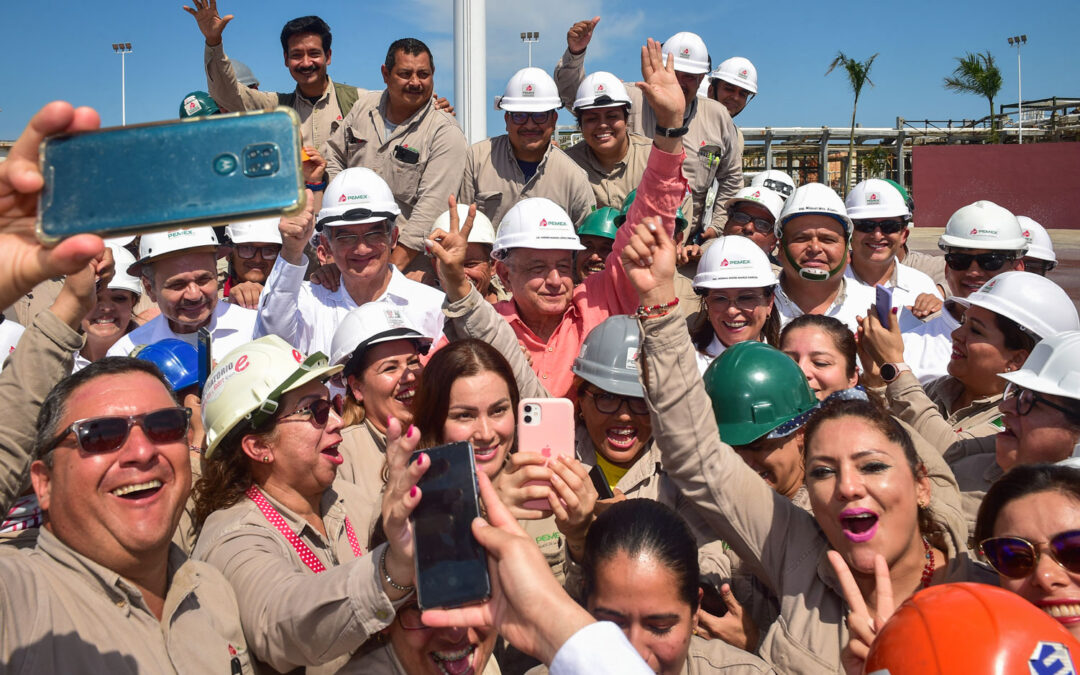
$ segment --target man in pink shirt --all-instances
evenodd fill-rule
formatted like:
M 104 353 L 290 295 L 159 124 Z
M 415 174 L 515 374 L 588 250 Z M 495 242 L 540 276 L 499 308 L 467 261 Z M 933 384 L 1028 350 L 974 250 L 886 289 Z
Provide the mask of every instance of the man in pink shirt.
M 491 307 L 470 285 L 456 254 L 458 239 L 468 234 L 469 222 L 458 233 L 455 223 L 450 232 L 436 231 L 428 245 L 439 259 L 439 275 L 447 296 L 444 311 L 448 318 L 444 329 L 449 339 L 479 338 L 503 350 L 525 346 L 534 372 L 552 396 L 569 396 L 573 377 L 571 366 L 588 332 L 611 315 L 635 313 L 638 299 L 619 261 L 621 251 L 631 237 L 633 227 L 647 217 L 657 217 L 672 235 L 676 210 L 685 197 L 687 183 L 680 169 L 685 156 L 680 139 L 686 130 L 682 125 L 685 100 L 671 64 L 664 65 L 659 44 L 650 39 L 642 51 L 642 73 L 645 81 L 637 84 L 657 114 L 657 128 L 649 161 L 624 225 L 620 228 L 604 272 L 592 275 L 575 288 L 573 280 L 573 253 L 583 248 L 564 209 L 547 199 L 535 198 L 523 200 L 514 206 L 500 224 L 492 254 L 497 272 L 514 297 Z

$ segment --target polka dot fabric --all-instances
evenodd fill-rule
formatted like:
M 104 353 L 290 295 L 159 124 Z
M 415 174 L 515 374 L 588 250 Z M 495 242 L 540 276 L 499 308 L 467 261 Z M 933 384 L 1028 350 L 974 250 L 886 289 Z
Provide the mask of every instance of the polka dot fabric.
M 316 574 L 323 572 L 326 568 L 309 547 L 290 529 L 282 516 L 269 502 L 256 485 L 251 485 L 245 494 L 256 505 L 267 520 L 281 533 L 294 549 L 304 564 Z M 344 523 L 347 536 L 354 555 L 358 558 L 363 555 L 363 551 L 360 547 L 353 528 L 347 516 Z

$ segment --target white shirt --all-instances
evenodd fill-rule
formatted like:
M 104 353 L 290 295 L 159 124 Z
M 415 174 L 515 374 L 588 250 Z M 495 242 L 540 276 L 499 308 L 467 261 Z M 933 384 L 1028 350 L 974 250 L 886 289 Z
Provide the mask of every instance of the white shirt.
M 25 330 L 24 326 L 12 319 L 5 319 L 0 324 L 0 366 L 2 366 L 10 354 L 15 350 L 16 346 Z
M 932 380 L 947 374 L 947 368 L 952 352 L 952 332 L 961 325 L 947 309 L 943 308 L 939 315 L 914 330 L 903 334 L 905 363 L 911 367 L 914 375 L 925 385 Z
M 893 289 L 892 306 L 899 308 L 899 323 L 902 332 L 914 330 L 922 326 L 924 322 L 906 310 L 906 307 L 913 305 L 919 295 L 926 293 L 933 295 L 939 299 L 943 300 L 932 278 L 920 271 L 901 263 L 895 263 L 891 278 L 882 286 Z M 845 272 L 845 278 L 853 280 L 860 285 L 868 287 L 873 291 L 874 286 L 867 283 L 856 275 L 853 265 L 849 264 Z
M 278 335 L 306 355 L 318 351 L 331 356 L 333 336 L 339 324 L 351 310 L 359 306 L 341 283 L 336 291 L 330 291 L 323 287 L 303 280 L 308 265 L 297 266 L 289 263 L 279 255 L 260 296 L 256 337 L 272 334 Z M 411 323 L 425 335 L 436 341 L 441 337 L 444 317 L 441 309 L 445 294 L 431 287 L 408 279 L 394 266 L 390 266 L 391 278 L 386 291 L 374 301 L 384 301 L 400 307 Z
M 218 301 L 215 307 L 208 327 L 211 334 L 211 357 L 214 362 L 220 361 L 232 350 L 252 340 L 258 314 L 254 310 L 246 309 L 226 302 Z M 176 334 L 169 327 L 168 321 L 164 315 L 159 315 L 147 323 L 122 337 L 108 351 L 106 356 L 128 356 L 136 346 L 152 344 L 168 338 L 177 338 L 197 347 L 197 333 Z
M 703 375 L 711 363 L 723 353 L 726 349 L 725 345 L 718 339 L 714 331 L 712 340 L 703 353 L 699 350 L 695 350 L 699 372 Z
M 653 672 L 641 658 L 620 629 L 613 622 L 599 621 L 588 625 L 578 631 L 560 647 L 550 665 L 549 671 L 550 675 L 579 675 L 587 673 L 591 675 L 652 675 Z
M 824 314 L 837 319 L 844 323 L 854 334 L 858 327 L 856 316 L 865 316 L 870 306 L 875 300 L 875 293 L 873 288 L 859 283 L 849 283 L 848 279 L 841 277 L 841 286 L 839 292 L 833 302 Z M 781 284 L 776 285 L 774 308 L 780 312 L 781 328 L 794 319 L 806 313 L 798 305 L 787 296 Z M 808 281 L 805 283 L 825 283 Z

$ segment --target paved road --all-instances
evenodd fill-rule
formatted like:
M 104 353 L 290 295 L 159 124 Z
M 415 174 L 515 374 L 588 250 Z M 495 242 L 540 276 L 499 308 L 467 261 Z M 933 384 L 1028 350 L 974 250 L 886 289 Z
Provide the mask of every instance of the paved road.
M 1051 235 L 1059 265 L 1049 274 L 1049 278 L 1065 289 L 1080 312 L 1080 230 L 1067 230 L 1053 229 Z M 915 227 L 909 238 L 909 247 L 929 254 L 942 255 L 941 251 L 937 248 L 937 242 L 944 228 Z

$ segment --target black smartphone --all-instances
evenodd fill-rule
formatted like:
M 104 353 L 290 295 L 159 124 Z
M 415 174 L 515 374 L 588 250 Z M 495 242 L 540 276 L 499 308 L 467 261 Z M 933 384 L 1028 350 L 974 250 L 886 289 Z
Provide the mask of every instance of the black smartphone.
M 417 484 L 422 491 L 420 502 L 412 513 L 418 604 L 421 609 L 455 607 L 483 601 L 492 595 L 485 551 L 475 539 L 471 531 L 471 522 L 480 515 L 475 459 L 471 442 L 456 442 L 413 453 L 412 462 L 423 452 L 428 455 L 431 465 Z
M 702 591 L 701 608 L 714 616 L 721 617 L 727 614 L 728 607 L 718 589 L 704 577 L 699 578 L 699 587 Z
M 212 369 L 211 352 L 211 343 L 212 339 L 208 328 L 204 326 L 197 331 L 198 376 L 198 389 L 200 398 L 202 397 L 205 384 Z
M 589 476 L 598 494 L 600 499 L 609 499 L 614 498 L 614 494 L 608 482 L 599 465 L 595 465 L 589 472 Z

